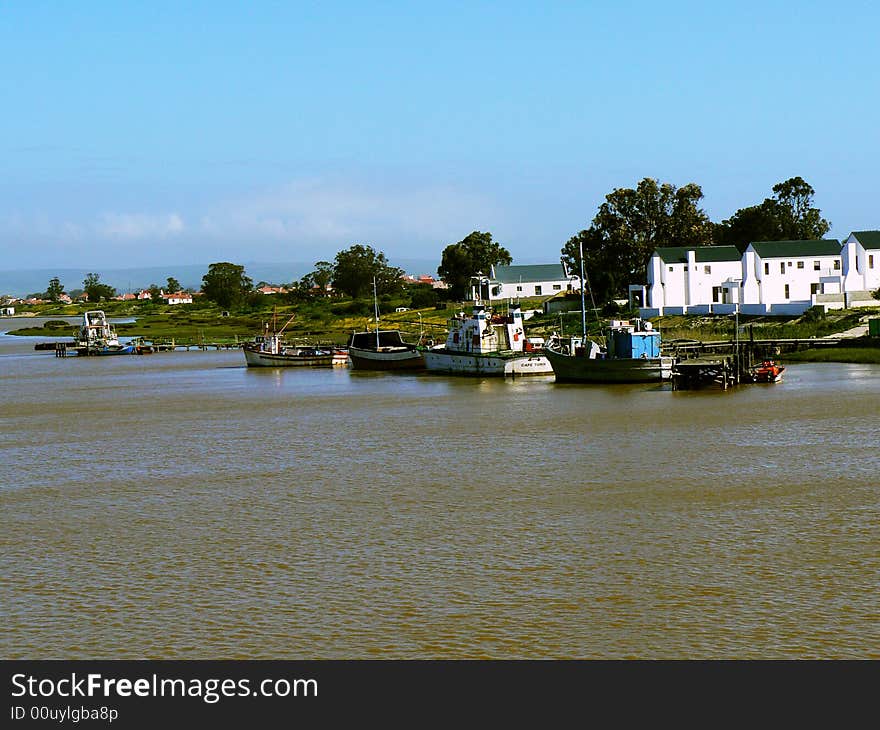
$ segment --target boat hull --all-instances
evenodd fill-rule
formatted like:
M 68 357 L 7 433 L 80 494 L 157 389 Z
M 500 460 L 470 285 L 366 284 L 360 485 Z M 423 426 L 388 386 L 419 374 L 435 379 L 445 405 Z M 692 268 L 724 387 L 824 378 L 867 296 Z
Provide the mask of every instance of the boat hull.
M 671 378 L 672 358 L 612 358 L 606 359 L 567 355 L 548 349 L 544 351 L 550 363 L 557 382 L 588 383 L 639 383 L 656 382 Z
M 131 345 L 121 345 L 119 346 L 91 347 L 76 347 L 75 350 L 78 356 L 101 356 L 124 355 L 130 355 L 135 353 L 135 347 Z
M 552 375 L 553 371 L 549 361 L 542 355 L 500 354 L 474 354 L 457 352 L 440 349 L 441 350 L 429 350 L 424 353 L 425 364 L 428 371 L 451 374 L 485 376 L 514 377 L 534 375 Z
M 245 361 L 248 367 L 332 367 L 336 365 L 342 366 L 346 364 L 347 354 L 329 352 L 325 354 L 311 355 L 295 355 L 266 353 L 244 348 Z
M 421 351 L 411 348 L 383 348 L 376 350 L 357 348 L 349 346 L 349 356 L 353 369 L 380 371 L 419 370 L 425 369 L 425 359 Z

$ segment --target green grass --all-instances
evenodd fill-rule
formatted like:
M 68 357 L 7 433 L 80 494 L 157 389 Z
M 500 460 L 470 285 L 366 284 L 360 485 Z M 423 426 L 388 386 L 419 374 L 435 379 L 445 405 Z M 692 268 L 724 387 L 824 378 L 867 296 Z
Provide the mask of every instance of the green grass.
M 873 348 L 862 348 L 850 347 L 809 349 L 797 352 L 786 353 L 782 358 L 787 362 L 832 362 L 866 364 L 880 364 L 880 346 Z

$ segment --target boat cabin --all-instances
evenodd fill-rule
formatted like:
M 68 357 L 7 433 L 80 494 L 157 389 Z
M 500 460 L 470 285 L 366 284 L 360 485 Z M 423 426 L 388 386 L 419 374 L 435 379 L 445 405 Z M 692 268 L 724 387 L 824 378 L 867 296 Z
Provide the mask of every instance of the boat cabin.
M 483 304 L 474 305 L 471 315 L 467 316 L 462 312 L 449 320 L 448 324 L 449 330 L 446 342 L 446 349 L 455 352 L 482 354 L 504 351 L 523 352 L 525 341 L 522 312 L 519 305 L 512 305 L 507 314 L 493 314 L 492 310 Z

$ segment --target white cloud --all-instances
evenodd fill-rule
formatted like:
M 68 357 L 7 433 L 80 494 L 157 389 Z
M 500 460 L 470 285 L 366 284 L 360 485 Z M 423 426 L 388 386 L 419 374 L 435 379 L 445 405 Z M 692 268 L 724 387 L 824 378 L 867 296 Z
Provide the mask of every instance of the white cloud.
M 119 213 L 106 213 L 101 216 L 96 228 L 97 234 L 112 238 L 164 238 L 182 233 L 185 228 L 182 218 L 176 213 L 156 215 Z
M 201 218 L 200 231 L 207 235 L 227 238 L 233 236 L 319 243 L 345 244 L 359 242 L 381 245 L 383 241 L 411 238 L 432 239 L 444 245 L 465 235 L 476 227 L 488 228 L 497 213 L 495 205 L 483 198 L 447 187 L 427 187 L 419 189 L 382 188 L 323 180 L 301 180 L 236 201 L 231 201 Z

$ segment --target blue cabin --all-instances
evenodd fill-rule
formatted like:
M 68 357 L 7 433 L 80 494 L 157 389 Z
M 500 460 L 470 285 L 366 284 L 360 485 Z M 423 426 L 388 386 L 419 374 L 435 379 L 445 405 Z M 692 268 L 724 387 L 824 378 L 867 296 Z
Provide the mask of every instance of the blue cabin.
M 627 321 L 612 321 L 608 333 L 607 343 L 608 358 L 643 359 L 660 358 L 660 332 L 653 330 L 651 323 L 640 320 L 635 320 L 634 324 Z

